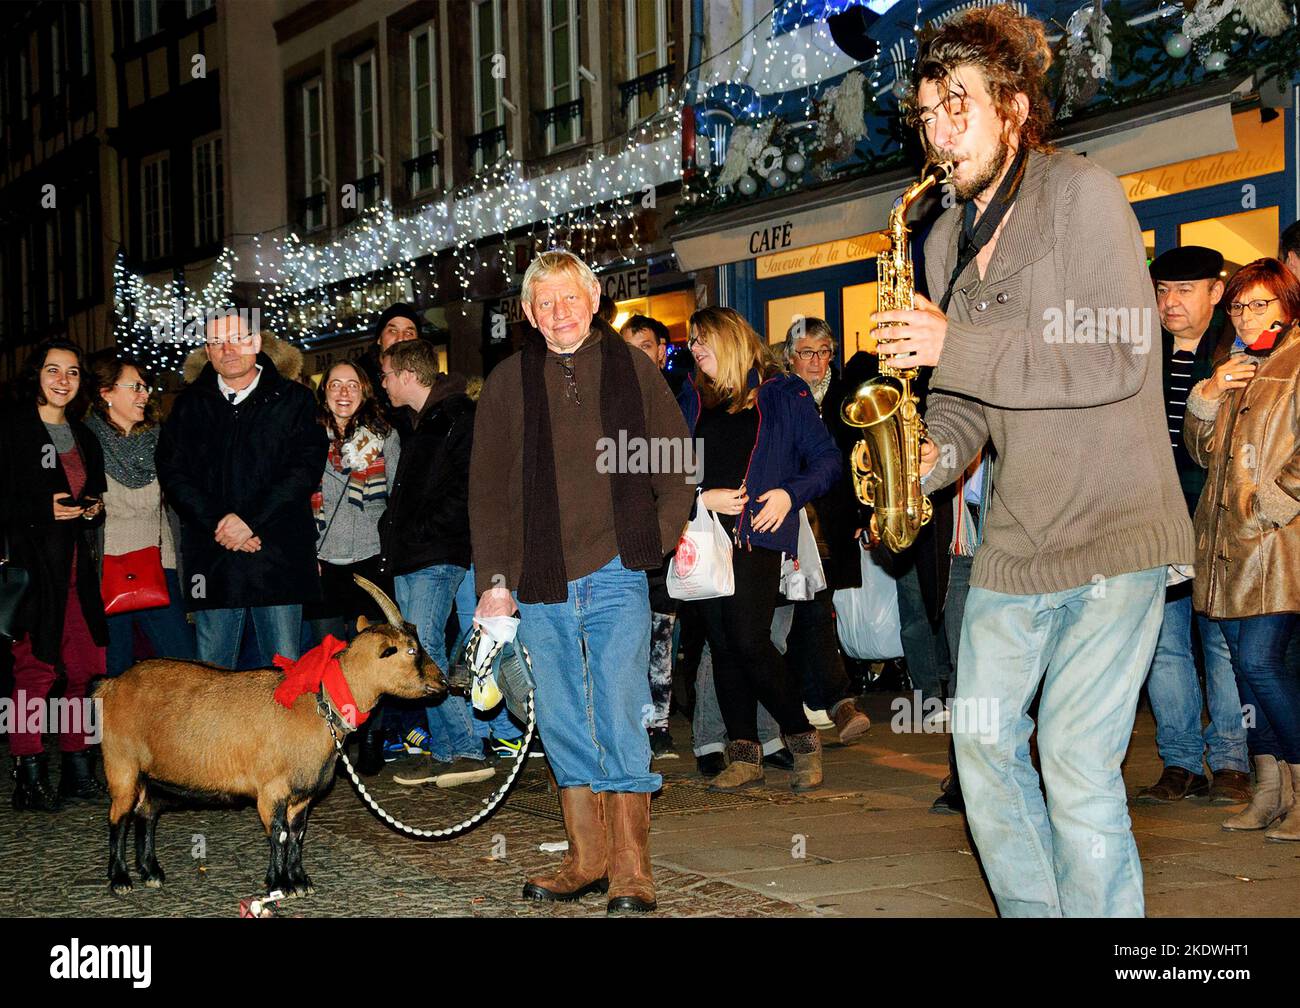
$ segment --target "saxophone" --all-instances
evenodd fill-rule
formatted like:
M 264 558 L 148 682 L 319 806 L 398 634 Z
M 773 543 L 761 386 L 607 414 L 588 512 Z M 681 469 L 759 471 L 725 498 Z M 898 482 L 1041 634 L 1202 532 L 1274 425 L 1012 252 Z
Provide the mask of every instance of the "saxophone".
M 873 508 L 871 527 L 874 539 L 881 539 L 891 551 L 901 552 L 914 542 L 923 525 L 932 518 L 932 503 L 920 490 L 920 446 L 926 431 L 911 384 L 918 376 L 917 368 L 893 368 L 881 356 L 878 377 L 859 385 L 843 404 L 841 414 L 844 422 L 862 432 L 850 455 L 854 489 L 860 502 Z M 909 208 L 933 185 L 947 183 L 953 169 L 952 161 L 927 162 L 920 178 L 896 200 L 889 216 L 889 249 L 878 257 L 878 311 L 912 309 L 914 305 L 914 279 L 906 219 Z

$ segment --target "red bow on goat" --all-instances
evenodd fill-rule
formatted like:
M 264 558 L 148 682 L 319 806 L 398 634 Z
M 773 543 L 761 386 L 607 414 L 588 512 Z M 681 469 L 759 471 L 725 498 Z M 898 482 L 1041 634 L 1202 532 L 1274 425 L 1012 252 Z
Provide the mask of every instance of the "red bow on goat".
M 274 665 L 284 671 L 284 678 L 274 691 L 275 700 L 287 708 L 291 708 L 298 697 L 306 693 L 317 694 L 323 686 L 343 720 L 353 729 L 367 720 L 370 713 L 359 711 L 349 686 L 342 673 L 338 655 L 347 648 L 347 643 L 327 634 L 321 644 L 306 653 L 296 661 L 277 654 L 273 660 Z

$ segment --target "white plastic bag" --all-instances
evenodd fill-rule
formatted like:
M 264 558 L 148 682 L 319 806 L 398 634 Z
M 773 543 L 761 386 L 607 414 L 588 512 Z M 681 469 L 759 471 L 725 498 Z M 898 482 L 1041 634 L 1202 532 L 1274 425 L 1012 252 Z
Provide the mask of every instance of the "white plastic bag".
M 717 517 L 705 507 L 697 496 L 696 513 L 679 541 L 673 561 L 667 573 L 666 588 L 671 597 L 685 602 L 734 595 L 734 574 L 732 562 L 732 540 Z
M 827 582 L 816 540 L 805 507 L 799 512 L 798 554 L 793 558 L 783 554 L 780 593 L 790 601 L 808 601 L 827 586 Z
M 833 601 L 837 616 L 838 635 L 845 654 L 861 662 L 891 659 L 902 655 L 897 582 L 876 560 L 872 552 L 859 546 L 863 587 L 834 591 Z

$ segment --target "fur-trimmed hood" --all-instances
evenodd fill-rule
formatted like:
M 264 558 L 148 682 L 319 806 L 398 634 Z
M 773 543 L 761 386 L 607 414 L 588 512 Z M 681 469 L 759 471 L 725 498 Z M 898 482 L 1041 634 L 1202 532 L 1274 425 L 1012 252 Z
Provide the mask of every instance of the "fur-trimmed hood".
M 288 380 L 297 381 L 302 374 L 304 358 L 302 352 L 292 344 L 264 331 L 262 335 L 262 352 L 269 357 L 279 373 Z M 196 380 L 208 361 L 205 349 L 200 346 L 187 355 L 183 368 L 183 378 L 186 385 L 192 384 Z

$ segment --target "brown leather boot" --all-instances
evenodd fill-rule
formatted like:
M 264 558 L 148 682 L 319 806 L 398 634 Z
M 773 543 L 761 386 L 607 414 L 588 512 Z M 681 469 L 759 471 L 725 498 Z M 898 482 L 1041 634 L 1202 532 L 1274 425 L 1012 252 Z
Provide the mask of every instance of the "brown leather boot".
M 868 732 L 872 726 L 869 717 L 859 709 L 854 698 L 846 698 L 835 705 L 829 713 L 838 733 L 838 741 L 842 744 L 849 744 Z
M 607 794 L 595 793 L 586 786 L 560 789 L 560 798 L 569 848 L 558 871 L 553 874 L 530 879 L 524 886 L 523 898 L 550 901 L 573 901 L 593 892 L 605 892 L 608 887 L 608 861 L 606 828 Z
M 611 792 L 606 795 L 606 818 L 609 858 L 609 892 L 608 913 L 653 911 L 656 907 L 655 890 L 649 853 L 650 793 Z

